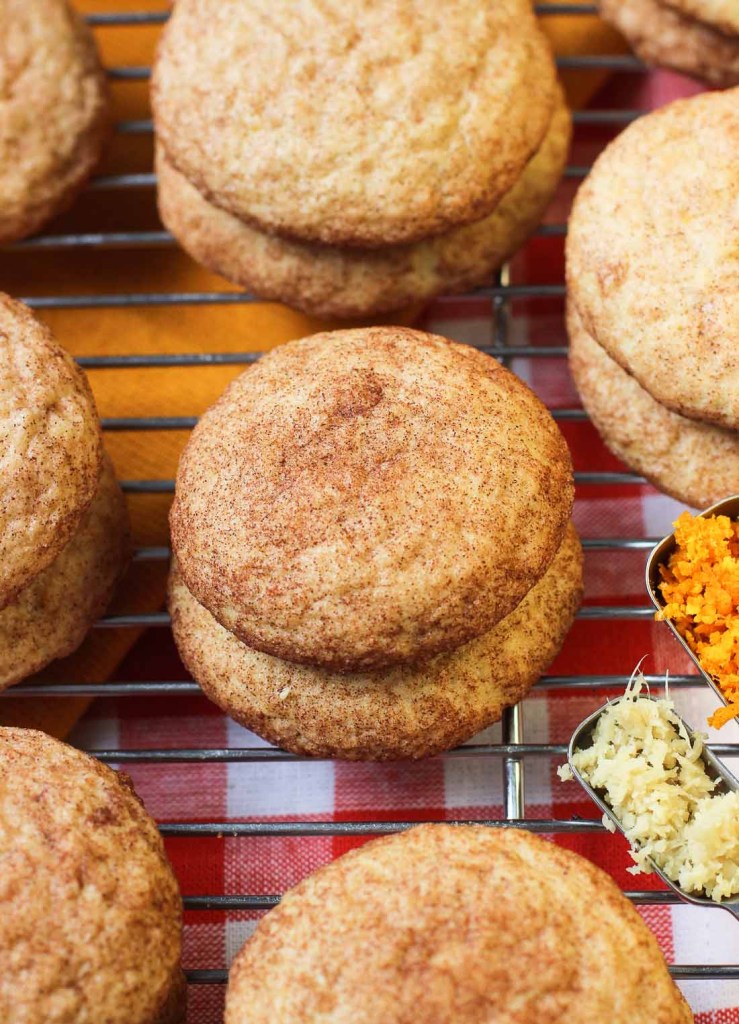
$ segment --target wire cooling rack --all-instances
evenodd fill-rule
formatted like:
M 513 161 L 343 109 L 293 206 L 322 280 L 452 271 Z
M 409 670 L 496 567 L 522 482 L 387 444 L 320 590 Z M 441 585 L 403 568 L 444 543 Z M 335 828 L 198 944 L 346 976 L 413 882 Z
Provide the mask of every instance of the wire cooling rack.
M 565 745 L 525 743 L 522 705 L 508 710 L 502 722 L 502 743 L 472 743 L 449 753 L 444 757 L 485 758 L 502 763 L 504 819 L 482 823 L 522 827 L 538 833 L 601 833 L 600 820 L 527 818 L 524 794 L 524 765 L 531 758 L 563 758 Z M 240 822 L 220 821 L 163 823 L 160 829 L 165 836 L 292 837 L 325 836 L 364 836 L 394 833 L 419 823 L 415 821 L 295 821 Z M 563 283 L 510 283 L 509 268 L 503 267 L 490 286 L 457 298 L 461 301 L 489 299 L 493 320 L 493 344 L 483 349 L 506 363 L 516 358 L 553 359 L 567 355 L 565 346 L 516 345 L 509 340 L 513 299 L 563 297 Z M 258 301 L 253 295 L 229 291 L 42 295 L 23 300 L 37 310 L 236 304 Z M 252 747 L 233 749 L 139 749 L 90 751 L 102 760 L 124 766 L 133 763 L 170 764 L 302 761 L 278 748 Z M 147 681 L 16 685 L 9 693 L 14 697 L 183 697 L 200 693 L 195 682 L 151 680 Z M 48 250 L 170 247 L 176 243 L 165 230 L 43 234 L 9 247 L 14 250 Z M 77 361 L 87 369 L 191 367 L 250 364 L 260 356 L 258 352 L 239 352 L 86 356 Z M 187 910 L 267 910 L 279 901 L 279 895 L 201 894 L 184 898 Z M 136 417 L 103 419 L 104 431 L 190 430 L 196 417 Z M 624 686 L 627 676 L 575 675 L 544 675 L 536 689 L 596 690 Z M 639 75 L 644 66 L 633 56 L 596 55 L 558 60 L 562 69 L 603 70 Z M 96 27 L 155 25 L 166 21 L 166 11 L 90 14 L 87 22 Z M 618 620 L 650 620 L 654 611 L 645 603 L 643 607 L 587 605 L 578 613 L 581 619 Z M 101 630 L 170 626 L 167 613 L 107 615 L 95 625 Z M 151 189 L 157 183 L 153 172 L 99 176 L 90 183 L 89 189 Z M 675 964 L 670 970 L 679 979 L 739 979 L 739 966 Z M 625 126 L 642 112 L 631 109 L 576 111 L 575 125 Z M 582 542 L 586 550 L 649 550 L 657 538 L 634 536 L 622 538 L 587 538 Z M 638 485 L 645 481 L 631 473 L 599 470 L 575 474 L 580 485 Z M 175 487 L 172 479 L 124 480 L 124 490 L 130 493 L 171 493 Z M 634 890 L 626 894 L 637 905 L 666 905 L 678 902 L 672 892 Z M 564 3 L 539 5 L 539 14 L 580 16 L 595 13 L 595 7 Z M 224 984 L 227 973 L 220 968 L 188 971 L 190 985 Z M 147 80 L 149 67 L 120 66 L 107 69 L 112 80 Z M 120 121 L 116 131 L 124 136 L 152 133 L 151 120 Z M 141 561 L 167 561 L 170 549 L 164 547 L 138 548 L 134 557 Z M 587 419 L 582 409 L 556 409 L 553 416 L 562 422 Z M 673 676 L 673 688 L 692 688 L 703 684 L 696 676 Z M 738 743 L 721 743 L 711 747 L 720 756 L 739 755 Z M 539 229 L 539 235 L 565 235 L 565 224 L 548 224 Z M 588 166 L 568 166 L 566 178 L 582 179 Z

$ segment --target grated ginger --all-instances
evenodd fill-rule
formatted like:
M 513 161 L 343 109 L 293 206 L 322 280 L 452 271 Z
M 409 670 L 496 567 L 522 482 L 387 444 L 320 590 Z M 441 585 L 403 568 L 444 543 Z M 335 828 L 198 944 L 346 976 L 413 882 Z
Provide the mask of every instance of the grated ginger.
M 709 718 L 709 725 L 719 728 L 733 717 L 739 717 L 739 524 L 722 515 L 703 517 L 684 512 L 674 523 L 676 546 L 666 565 L 659 566 L 662 582 L 658 585 L 666 606 L 655 616 L 660 620 L 669 619 L 697 656 L 704 670 L 716 680 L 727 700 L 727 706 L 719 709 Z
M 704 736 L 688 733 L 669 699 L 652 700 L 639 696 L 646 684 L 642 675 L 635 675 L 623 696 L 610 704 L 599 717 L 594 733 L 592 746 L 574 752 L 572 763 L 592 788 L 603 792 L 631 845 L 631 855 L 636 865 L 628 869 L 633 874 L 650 871 L 649 858 L 686 893 L 704 894 L 717 902 L 739 894 L 739 793 L 714 794 L 717 783 L 708 774 L 702 757 Z M 559 770 L 560 778 L 572 777 L 568 765 Z

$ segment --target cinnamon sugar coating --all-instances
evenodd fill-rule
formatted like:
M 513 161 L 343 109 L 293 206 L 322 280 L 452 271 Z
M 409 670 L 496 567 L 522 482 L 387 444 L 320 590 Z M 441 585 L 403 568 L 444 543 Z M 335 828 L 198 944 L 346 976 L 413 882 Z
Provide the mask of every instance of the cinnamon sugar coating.
M 556 72 L 548 42 L 536 22 L 528 0 L 459 0 L 448 4 L 386 0 L 294 0 L 287 10 L 265 0 L 179 0 L 164 32 L 152 82 L 156 132 L 172 165 L 211 203 L 264 231 L 309 242 L 369 247 L 410 243 L 486 217 L 512 186 L 540 145 L 551 121 L 556 97 Z
M 739 193 L 739 89 L 703 94 L 674 102 L 634 122 L 605 149 L 578 193 L 570 220 L 567 244 L 568 295 L 577 308 L 586 331 L 661 404 L 686 417 L 734 429 L 739 428 L 739 248 L 737 244 L 736 197 Z
M 109 92 L 91 31 L 66 0 L 1 0 L 0 11 L 0 243 L 7 243 L 34 233 L 46 221 L 69 205 L 96 165 L 110 131 Z
M 170 520 L 174 549 L 186 586 L 214 617 L 248 646 L 285 659 L 341 671 L 372 670 L 449 650 L 486 632 L 510 612 L 543 574 L 560 546 L 573 502 L 571 459 L 562 435 L 545 407 L 521 381 L 480 351 L 410 329 L 383 327 L 318 334 L 274 349 L 234 382 L 199 422 L 181 458 Z
M 285 895 L 281 903 L 264 918 L 232 964 L 227 995 L 226 1024 L 361 1024 L 453 1021 L 457 1024 L 571 1024 L 691 1024 L 693 1015 L 670 975 L 653 934 L 609 876 L 583 857 L 523 830 L 441 824 L 426 825 L 370 842 L 314 873 Z
M 521 700 L 558 653 L 579 606 L 582 592 L 582 551 L 574 528 L 571 524 L 549 569 L 511 613 L 487 633 L 450 652 L 407 665 L 363 673 L 337 673 L 284 661 L 248 648 L 227 631 L 193 598 L 175 567 L 171 575 L 169 603 L 179 655 L 208 697 L 238 722 L 273 743 L 298 754 L 353 760 L 412 759 L 436 755 L 469 739 L 501 718 L 504 709 Z
M 0 728 L 0 950 L 4 967 L 0 975 L 0 1019 L 6 1024 L 181 1024 L 184 1017 L 184 985 L 180 967 L 182 906 L 177 883 L 167 860 L 159 831 L 126 779 L 94 759 L 42 733 L 18 728 Z
M 632 469 L 645 477 L 662 491 L 695 508 L 706 508 L 730 494 L 739 492 L 739 433 L 681 416 L 661 405 L 585 331 L 575 308 L 568 310 L 568 329 L 570 340 L 570 367 L 583 404 L 608 447 Z
M 438 294 L 459 292 L 483 284 L 524 242 L 539 223 L 556 190 L 566 162 L 571 132 L 571 117 L 561 98 L 544 140 L 519 177 L 492 212 L 482 220 L 451 229 L 442 234 L 418 242 L 373 249 L 322 245 L 282 238 L 253 227 L 207 201 L 190 182 L 171 165 L 162 146 L 158 146 L 157 158 L 159 207 L 163 222 L 195 260 L 265 299 L 277 300 L 316 316 L 359 319 L 429 299 Z
M 110 461 L 106 459 L 96 495 L 72 538 L 52 564 L 36 576 L 13 601 L 0 611 L 0 690 L 20 681 L 56 659 L 72 653 L 81 643 L 94 622 L 105 609 L 128 561 L 130 544 L 128 519 L 125 500 L 116 480 Z
M 0 293 L 0 610 L 35 576 L 50 565 L 69 541 L 96 493 L 102 465 L 102 442 L 93 398 L 84 374 L 27 307 Z

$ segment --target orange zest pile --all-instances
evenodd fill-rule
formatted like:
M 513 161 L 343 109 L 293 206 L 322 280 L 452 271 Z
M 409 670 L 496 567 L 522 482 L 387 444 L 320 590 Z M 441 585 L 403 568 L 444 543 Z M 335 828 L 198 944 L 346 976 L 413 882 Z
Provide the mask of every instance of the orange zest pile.
M 658 585 L 666 606 L 656 615 L 659 620 L 669 619 L 697 656 L 704 670 L 716 680 L 729 705 L 716 710 L 707 723 L 718 728 L 734 717 L 739 717 L 739 524 L 727 516 L 695 517 L 684 511 L 675 523 L 676 548 L 665 565 L 660 566 L 662 582 Z

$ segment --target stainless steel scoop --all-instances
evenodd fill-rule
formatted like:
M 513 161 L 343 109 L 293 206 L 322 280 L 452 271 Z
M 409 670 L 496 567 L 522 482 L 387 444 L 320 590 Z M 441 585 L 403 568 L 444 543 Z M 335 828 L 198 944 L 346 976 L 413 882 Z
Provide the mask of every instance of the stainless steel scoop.
M 676 546 L 675 536 L 672 532 L 655 546 L 649 556 L 646 566 L 646 584 L 649 595 L 656 609 L 661 610 L 666 606 L 658 587 L 661 581 L 659 569 L 662 564 L 666 563 Z M 662 620 L 670 629 L 722 703 L 728 703 L 718 684 L 717 680 L 703 668 L 698 658 L 670 620 Z M 739 495 L 734 495 L 715 504 L 700 513 L 701 518 L 719 515 L 725 515 L 734 520 L 739 519 Z
M 568 762 L 573 775 L 598 807 L 614 824 L 623 835 L 625 831 L 608 803 L 604 800 L 602 792 L 594 789 L 579 772 L 573 763 L 573 755 L 576 750 L 586 749 L 592 745 L 594 730 L 600 716 L 610 705 L 606 704 L 583 721 L 576 729 L 571 739 L 568 751 Z M 683 900 L 699 906 L 719 907 L 727 910 L 739 919 L 739 896 L 720 902 L 716 902 L 708 897 L 686 892 L 667 876 L 650 858 L 651 869 L 663 880 L 665 884 Z M 714 792 L 718 794 L 739 791 L 739 782 L 727 768 L 708 750 L 704 747 L 702 755 L 708 773 L 711 778 L 720 780 L 719 785 Z M 692 736 L 694 731 L 680 718 L 688 733 Z M 657 699 L 642 695 L 640 699 Z

